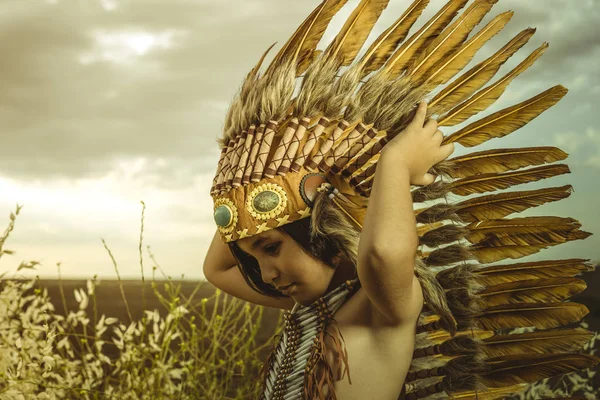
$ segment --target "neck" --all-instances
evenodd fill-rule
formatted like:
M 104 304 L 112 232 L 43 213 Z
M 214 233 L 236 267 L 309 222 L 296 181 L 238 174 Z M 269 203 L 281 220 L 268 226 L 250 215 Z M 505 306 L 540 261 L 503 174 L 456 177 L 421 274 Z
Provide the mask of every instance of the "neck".
M 327 293 L 344 283 L 345 281 L 355 279 L 357 276 L 357 272 L 355 267 L 349 259 L 343 258 L 339 258 L 339 260 L 336 264 L 337 266 L 334 274 L 327 289 Z

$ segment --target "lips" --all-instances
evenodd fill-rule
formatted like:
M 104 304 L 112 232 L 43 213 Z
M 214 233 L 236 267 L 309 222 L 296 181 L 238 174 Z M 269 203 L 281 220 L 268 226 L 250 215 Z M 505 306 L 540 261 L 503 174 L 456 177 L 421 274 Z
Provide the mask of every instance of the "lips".
M 282 293 L 287 295 L 289 294 L 288 290 L 295 284 L 291 284 L 281 289 Z

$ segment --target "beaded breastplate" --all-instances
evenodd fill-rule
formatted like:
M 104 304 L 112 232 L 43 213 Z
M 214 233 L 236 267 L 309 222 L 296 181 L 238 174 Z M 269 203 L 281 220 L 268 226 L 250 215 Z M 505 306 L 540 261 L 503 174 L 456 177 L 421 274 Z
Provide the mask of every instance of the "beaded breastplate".
M 338 326 L 337 332 L 340 338 L 328 333 L 326 329 L 331 322 L 336 322 L 333 316 L 346 300 L 352 296 L 360 287 L 360 281 L 356 278 L 344 283 L 317 300 L 309 306 L 303 306 L 297 302 L 291 311 L 285 313 L 285 326 L 261 371 L 263 378 L 263 388 L 261 400 L 326 399 L 322 389 L 324 385 L 328 384 L 329 392 L 333 391 L 334 374 L 333 369 L 337 372 L 341 363 L 345 365 L 349 381 L 351 383 L 348 365 L 347 352 L 342 344 L 343 338 Z M 337 353 L 334 366 L 327 365 L 324 339 L 326 334 L 332 338 Z M 318 372 L 316 367 L 319 363 L 323 366 L 321 376 L 317 376 Z

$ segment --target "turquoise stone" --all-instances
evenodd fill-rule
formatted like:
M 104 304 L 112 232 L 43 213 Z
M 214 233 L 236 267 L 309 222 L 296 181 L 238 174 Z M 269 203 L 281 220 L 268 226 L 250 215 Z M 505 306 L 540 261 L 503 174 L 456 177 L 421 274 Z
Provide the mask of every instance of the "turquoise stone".
M 229 207 L 224 205 L 218 206 L 214 213 L 214 219 L 217 225 L 222 227 L 226 227 L 229 226 L 232 221 L 233 216 L 231 211 Z
M 254 208 L 259 212 L 264 213 L 270 212 L 276 208 L 279 204 L 281 199 L 278 193 L 268 190 L 262 192 L 255 196 L 253 203 Z

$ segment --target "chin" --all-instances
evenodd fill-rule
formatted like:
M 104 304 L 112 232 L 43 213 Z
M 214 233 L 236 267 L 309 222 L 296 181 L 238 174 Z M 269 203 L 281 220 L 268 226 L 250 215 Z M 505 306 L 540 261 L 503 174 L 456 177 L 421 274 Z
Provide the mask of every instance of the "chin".
M 295 301 L 300 304 L 304 306 L 308 306 L 312 305 L 315 301 L 317 301 L 319 297 L 309 296 L 311 297 L 300 296 L 299 297 L 297 293 L 296 295 L 292 296 Z

